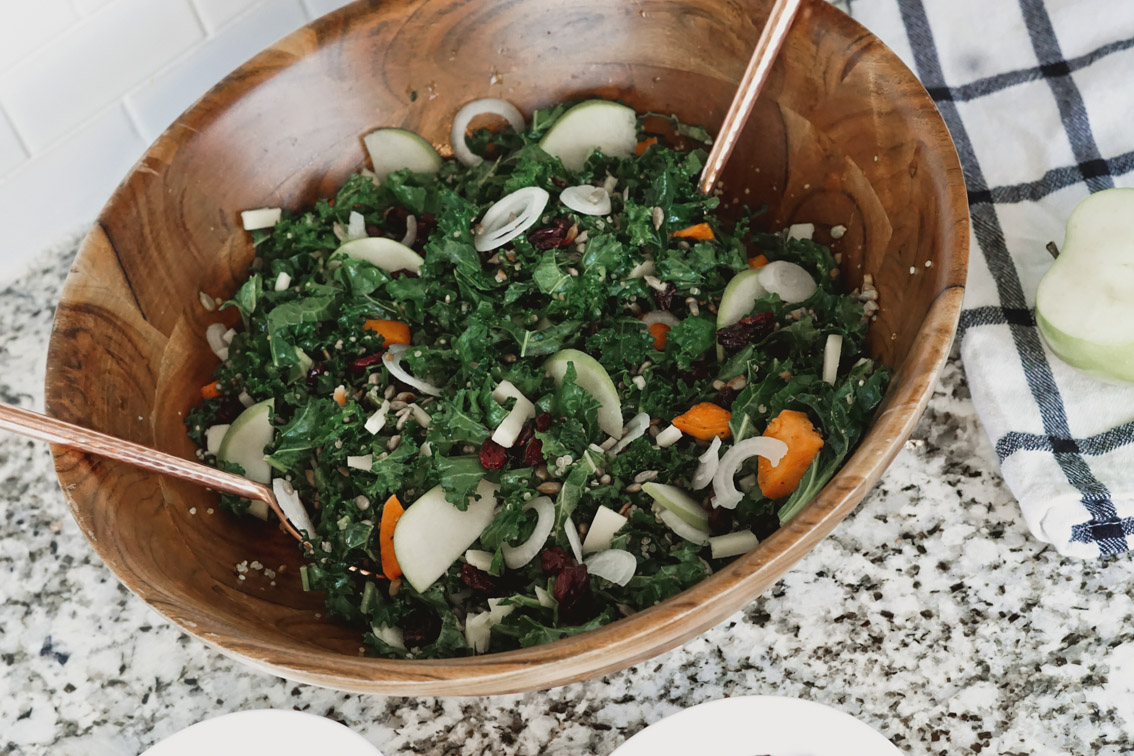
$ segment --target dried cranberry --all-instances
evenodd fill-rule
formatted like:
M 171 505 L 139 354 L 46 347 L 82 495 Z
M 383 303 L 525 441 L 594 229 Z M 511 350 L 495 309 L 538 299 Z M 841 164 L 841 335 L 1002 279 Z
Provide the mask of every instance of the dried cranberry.
M 537 466 L 543 463 L 542 444 L 541 440 L 533 438 L 528 443 L 524 449 L 523 458 L 524 463 L 529 466 Z
M 494 596 L 497 592 L 496 580 L 489 573 L 470 564 L 466 563 L 462 565 L 461 576 L 462 581 L 466 586 L 474 591 Z
M 676 285 L 672 282 L 666 282 L 666 286 L 664 290 L 660 291 L 655 290 L 654 295 L 659 310 L 667 311 L 671 309 L 673 298 L 676 292 Z
M 725 409 L 730 409 L 737 396 L 738 392 L 730 387 L 726 386 L 719 391 L 715 403 L 719 406 Z
M 375 237 L 382 236 L 382 229 L 378 225 L 374 224 L 366 224 L 366 231 L 367 235 L 371 237 Z
M 503 468 L 507 461 L 507 450 L 490 438 L 484 441 L 479 452 L 479 459 L 482 466 L 488 470 L 494 470 Z
M 548 430 L 551 427 L 553 418 L 550 413 L 544 412 L 537 416 L 535 420 L 535 427 L 537 431 L 544 432 Z
M 558 603 L 560 612 L 569 616 L 575 613 L 584 599 L 588 596 L 590 588 L 589 573 L 586 565 L 571 565 L 560 571 L 555 578 L 552 594 Z
M 536 248 L 540 250 L 546 250 L 563 246 L 569 243 L 567 238 L 570 225 L 566 219 L 557 217 L 550 226 L 541 228 L 531 231 L 528 235 L 529 242 Z
M 414 246 L 416 247 L 424 245 L 430 234 L 437 227 L 437 222 L 433 213 L 423 212 L 417 218 L 417 234 Z
M 573 557 L 566 552 L 562 547 L 554 546 L 543 551 L 540 557 L 541 568 L 545 575 L 557 575 L 566 568 L 574 565 L 575 561 Z
M 306 377 L 306 382 L 308 386 L 315 386 L 318 377 L 326 373 L 326 366 L 322 363 L 315 363 L 308 371 Z
M 748 316 L 731 325 L 716 331 L 718 341 L 726 351 L 735 352 L 747 345 L 761 339 L 772 331 L 774 327 L 774 315 L 769 311 Z
M 688 385 L 692 385 L 697 382 L 707 379 L 709 375 L 708 371 L 704 364 L 693 364 L 688 371 L 680 372 L 679 377 Z
M 529 422 L 530 423 L 525 423 L 515 441 L 512 448 L 522 450 L 531 440 L 535 431 L 533 424 Z
M 406 269 L 398 269 L 400 270 L 393 271 L 389 273 L 390 278 L 395 280 L 401 278 L 415 278 L 419 277 L 418 274 L 413 271 Z
M 709 511 L 708 516 L 708 525 L 713 535 L 723 535 L 732 531 L 732 512 L 722 507 L 713 506 Z
M 368 368 L 381 362 L 383 354 L 382 352 L 367 355 L 359 358 L 349 363 L 349 370 L 354 373 L 359 373 L 364 371 Z
M 421 608 L 412 611 L 403 623 L 403 639 L 408 648 L 418 648 L 428 645 L 436 640 L 441 631 L 441 623 L 439 618 L 434 612 Z
M 564 180 L 553 177 L 549 180 L 557 187 L 561 189 L 566 188 L 567 184 Z
M 216 406 L 215 421 L 218 423 L 231 423 L 243 412 L 244 407 L 236 396 L 228 395 L 223 395 L 216 398 Z

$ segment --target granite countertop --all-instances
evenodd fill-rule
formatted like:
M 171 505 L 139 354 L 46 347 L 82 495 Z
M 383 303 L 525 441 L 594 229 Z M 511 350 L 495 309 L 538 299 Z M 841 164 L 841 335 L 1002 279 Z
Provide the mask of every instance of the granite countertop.
M 868 722 L 910 754 L 1125 754 L 1134 751 L 1134 565 L 1129 556 L 1105 561 L 1070 561 L 1030 537 L 997 472 L 994 454 L 977 422 L 960 365 L 954 358 L 911 441 L 864 504 L 768 592 L 724 623 L 672 652 L 614 675 L 541 693 L 469 699 L 411 699 L 345 694 L 297 684 L 249 670 L 186 636 L 129 593 L 97 559 L 69 515 L 44 444 L 0 436 L 0 731 L 0 754 L 132 755 L 185 726 L 210 716 L 247 708 L 292 707 L 340 720 L 390 754 L 608 754 L 632 734 L 680 708 L 725 696 L 761 693 L 803 697 L 833 706 Z M 43 255 L 29 274 L 0 292 L 0 399 L 42 410 L 43 363 L 53 310 L 73 252 L 73 244 Z

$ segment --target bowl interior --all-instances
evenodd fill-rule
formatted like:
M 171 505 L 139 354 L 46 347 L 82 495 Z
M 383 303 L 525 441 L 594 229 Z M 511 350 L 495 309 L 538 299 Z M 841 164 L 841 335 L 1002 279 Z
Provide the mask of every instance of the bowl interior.
M 573 96 L 618 97 L 641 111 L 667 113 L 717 129 L 771 5 L 770 0 L 528 0 L 519 4 L 394 0 L 382 4 L 358 2 L 292 35 L 232 74 L 175 123 L 151 148 L 113 196 L 82 248 L 59 307 L 49 355 L 47 401 L 52 415 L 188 457 L 195 453 L 182 422 L 216 363 L 203 337 L 207 324 L 236 317 L 203 309 L 199 292 L 227 299 L 243 279 L 254 252 L 239 222 L 239 210 L 264 206 L 301 207 L 331 193 L 365 162 L 360 135 L 377 126 L 403 126 L 421 134 L 446 153 L 452 113 L 477 96 L 505 97 L 527 112 Z M 857 454 L 805 512 L 748 556 L 677 598 L 594 633 L 534 649 L 459 661 L 406 663 L 360 658 L 358 632 L 322 618 L 322 597 L 300 590 L 294 544 L 282 532 L 221 514 L 212 493 L 95 458 L 57 449 L 57 470 L 77 520 L 100 555 L 126 585 L 184 629 L 228 652 L 288 677 L 355 690 L 416 693 L 486 693 L 549 686 L 629 665 L 689 638 L 745 604 L 800 557 L 860 500 L 904 441 L 926 402 L 955 328 L 967 258 L 968 218 L 960 169 L 945 127 L 921 85 L 887 48 L 845 15 L 816 0 L 805 5 L 723 178 L 724 200 L 767 205 L 766 229 L 807 221 L 840 254 L 844 284 L 853 289 L 872 273 L 882 307 L 868 338 L 872 355 L 898 370 L 885 403 Z M 275 572 L 235 569 L 256 562 Z M 838 241 L 828 231 L 837 224 L 847 229 Z

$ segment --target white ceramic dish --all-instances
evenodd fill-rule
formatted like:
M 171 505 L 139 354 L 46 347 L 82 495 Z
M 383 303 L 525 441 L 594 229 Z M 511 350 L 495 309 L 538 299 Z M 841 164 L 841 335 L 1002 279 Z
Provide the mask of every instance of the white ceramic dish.
M 380 752 L 358 735 L 337 722 L 310 714 L 287 710 L 251 710 L 224 715 L 195 724 L 171 736 L 144 752 L 143 756 L 249 756 L 253 754 L 269 754 L 273 756 L 308 756 L 325 753 L 337 756 L 383 756 Z
M 902 753 L 883 736 L 867 725 L 844 713 L 820 704 L 799 699 L 770 696 L 748 696 L 717 700 L 695 706 L 668 717 L 639 732 L 614 752 L 613 756 L 688 756 L 692 754 L 710 754 L 716 756 L 898 756 Z

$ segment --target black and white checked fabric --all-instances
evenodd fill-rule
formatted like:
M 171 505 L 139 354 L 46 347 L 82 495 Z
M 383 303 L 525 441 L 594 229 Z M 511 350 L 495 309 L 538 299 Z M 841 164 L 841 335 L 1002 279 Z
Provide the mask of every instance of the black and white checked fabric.
M 1052 261 L 1044 245 L 1063 240 L 1065 220 L 1076 204 L 1091 193 L 1116 186 L 1134 186 L 1134 0 L 849 0 L 850 12 L 896 51 L 918 75 L 938 105 L 957 146 L 967 181 L 974 234 L 965 304 L 961 319 L 961 352 L 976 409 L 997 451 L 1003 473 L 1033 534 L 1066 555 L 1089 557 L 1118 554 L 1134 546 L 1134 388 L 1104 385 L 1071 369 L 1046 349 L 1034 324 L 1035 289 Z

